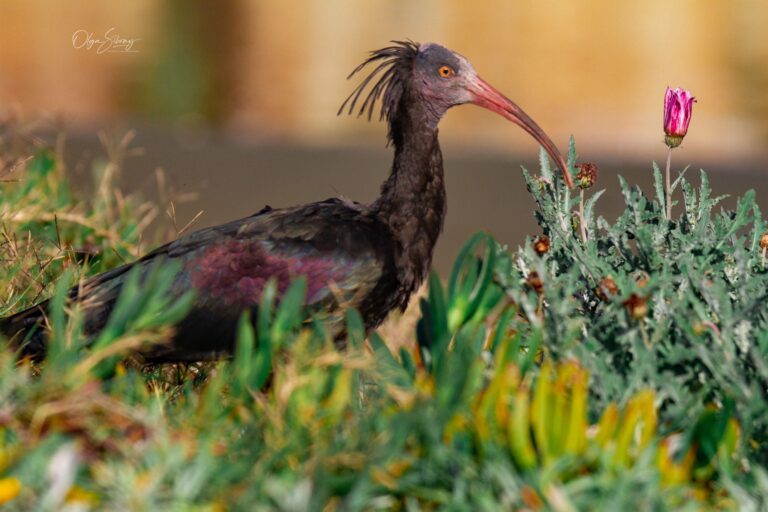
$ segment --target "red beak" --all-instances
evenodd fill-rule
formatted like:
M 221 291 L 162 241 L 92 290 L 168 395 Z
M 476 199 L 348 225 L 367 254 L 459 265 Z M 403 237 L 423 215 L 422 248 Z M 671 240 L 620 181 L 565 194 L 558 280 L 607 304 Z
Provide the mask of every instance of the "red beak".
M 567 187 L 572 188 L 573 184 L 567 165 L 553 142 L 539 126 L 517 105 L 489 84 L 479 77 L 475 77 L 471 91 L 474 95 L 473 103 L 497 113 L 521 127 L 535 139 L 539 142 L 560 169 Z

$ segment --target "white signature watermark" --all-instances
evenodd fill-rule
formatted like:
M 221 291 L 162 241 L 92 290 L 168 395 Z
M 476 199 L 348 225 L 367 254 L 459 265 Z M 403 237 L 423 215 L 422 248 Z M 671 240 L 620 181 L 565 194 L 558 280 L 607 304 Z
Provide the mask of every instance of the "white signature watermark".
M 114 26 L 106 31 L 101 38 L 94 37 L 94 32 L 90 32 L 84 29 L 76 30 L 72 36 L 72 44 L 75 49 L 95 50 L 96 54 L 113 53 L 135 53 L 139 51 L 134 48 L 135 43 L 142 40 L 139 38 L 129 38 L 121 37 L 114 28 Z

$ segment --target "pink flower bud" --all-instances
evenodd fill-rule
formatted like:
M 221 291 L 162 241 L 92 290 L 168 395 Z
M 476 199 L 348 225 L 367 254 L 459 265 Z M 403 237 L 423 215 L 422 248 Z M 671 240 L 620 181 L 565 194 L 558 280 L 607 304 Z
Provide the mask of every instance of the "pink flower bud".
M 690 123 L 692 112 L 692 105 L 696 101 L 689 91 L 679 88 L 671 89 L 667 87 L 665 95 L 664 106 L 664 119 L 665 143 L 671 148 L 679 146 L 686 134 Z

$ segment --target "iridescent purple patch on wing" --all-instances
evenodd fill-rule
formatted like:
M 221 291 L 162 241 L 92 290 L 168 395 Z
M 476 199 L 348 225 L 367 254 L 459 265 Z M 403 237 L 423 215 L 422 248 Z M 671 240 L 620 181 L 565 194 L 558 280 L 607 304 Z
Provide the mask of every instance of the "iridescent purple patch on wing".
M 307 302 L 313 302 L 323 290 L 327 288 L 330 282 L 339 280 L 344 274 L 338 270 L 338 262 L 326 257 L 308 256 L 288 256 L 270 253 L 260 241 L 238 240 L 230 239 L 207 249 L 201 256 L 188 263 L 187 268 L 191 274 L 191 281 L 194 288 L 200 292 L 221 300 L 226 304 L 236 304 L 247 306 L 258 304 L 267 281 L 271 278 L 275 278 L 279 296 L 285 292 L 292 280 L 300 276 L 305 276 L 307 281 Z

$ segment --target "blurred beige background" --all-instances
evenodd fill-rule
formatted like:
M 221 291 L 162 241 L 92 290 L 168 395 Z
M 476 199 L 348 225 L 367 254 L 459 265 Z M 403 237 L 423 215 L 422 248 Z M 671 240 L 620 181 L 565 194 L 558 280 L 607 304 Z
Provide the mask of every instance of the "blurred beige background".
M 574 133 L 581 157 L 601 165 L 601 186 L 615 187 L 617 172 L 646 187 L 651 160 L 663 160 L 662 101 L 666 85 L 688 87 L 698 99 L 688 137 L 675 155 L 675 164 L 708 168 L 723 192 L 739 194 L 749 187 L 758 188 L 758 199 L 765 205 L 763 172 L 768 171 L 768 7 L 766 0 L 725 1 L 482 1 L 330 0 L 320 1 L 170 0 L 166 1 L 76 2 L 65 0 L 3 0 L 0 7 L 0 116 L 63 120 L 71 134 L 70 150 L 73 160 L 98 153 L 97 131 L 135 128 L 145 155 L 128 163 L 127 186 L 143 187 L 157 166 L 165 168 L 181 190 L 200 193 L 198 200 L 183 207 L 179 215 L 191 217 L 202 208 L 201 226 L 254 212 L 266 201 L 275 207 L 340 194 L 370 201 L 388 170 L 391 154 L 383 148 L 385 126 L 336 115 L 337 108 L 354 86 L 344 78 L 371 51 L 394 39 L 439 42 L 467 56 L 482 76 L 520 104 L 565 151 L 569 135 Z M 476 229 L 487 229 L 514 246 L 535 229 L 518 165 L 535 163 L 538 149 L 518 128 L 484 110 L 465 106 L 450 112 L 440 127 L 449 191 L 449 216 L 437 263 L 443 267 L 462 240 Z M 83 34 L 103 41 L 110 34 L 134 40 L 131 52 L 103 52 L 82 46 Z M 604 201 L 608 215 L 619 206 L 609 193 Z

